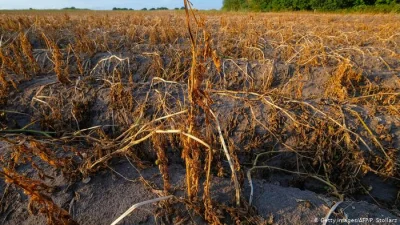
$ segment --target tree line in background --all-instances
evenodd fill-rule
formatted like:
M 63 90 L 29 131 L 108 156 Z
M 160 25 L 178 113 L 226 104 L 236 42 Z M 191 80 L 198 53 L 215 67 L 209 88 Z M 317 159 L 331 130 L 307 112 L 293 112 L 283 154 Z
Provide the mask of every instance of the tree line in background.
M 313 10 L 330 11 L 348 9 L 353 9 L 356 11 L 362 11 L 365 9 L 376 9 L 380 11 L 393 11 L 393 9 L 400 11 L 400 0 L 223 0 L 223 10 L 234 11 L 244 10 L 255 11 L 275 11 L 294 10 L 292 11 L 301 10 Z

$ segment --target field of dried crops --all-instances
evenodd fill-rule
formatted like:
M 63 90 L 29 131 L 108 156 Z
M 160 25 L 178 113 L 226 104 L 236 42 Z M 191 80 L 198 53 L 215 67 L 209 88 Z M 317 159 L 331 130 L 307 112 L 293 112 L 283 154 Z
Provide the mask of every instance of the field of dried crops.
M 128 224 L 308 224 L 316 218 L 377 217 L 396 219 L 400 216 L 400 38 L 400 15 L 281 13 L 236 13 L 175 11 L 157 12 L 63 12 L 32 11 L 28 12 L 0 12 L 0 192 L 0 224 L 110 224 L 134 204 L 154 199 L 153 203 L 136 210 L 122 221 Z M 329 211 L 335 203 L 340 203 L 335 213 Z M 167 200 L 155 201 L 164 196 Z

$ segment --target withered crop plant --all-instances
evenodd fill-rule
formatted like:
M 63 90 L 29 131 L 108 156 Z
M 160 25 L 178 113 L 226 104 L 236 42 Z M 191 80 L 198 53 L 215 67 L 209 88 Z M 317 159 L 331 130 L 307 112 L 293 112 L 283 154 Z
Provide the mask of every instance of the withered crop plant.
M 268 13 L 196 11 L 190 2 L 185 0 L 185 10 L 165 11 L 0 11 L 0 224 L 308 224 L 335 219 L 373 218 L 389 223 L 400 222 L 400 14 L 346 14 L 297 12 L 293 13 Z

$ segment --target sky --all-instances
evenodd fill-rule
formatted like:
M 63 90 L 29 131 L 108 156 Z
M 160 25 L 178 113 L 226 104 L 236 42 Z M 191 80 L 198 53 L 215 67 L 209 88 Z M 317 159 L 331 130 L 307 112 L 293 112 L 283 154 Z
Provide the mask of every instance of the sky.
M 100 10 L 103 9 L 112 9 L 113 7 L 126 8 L 140 9 L 144 8 L 161 7 L 167 7 L 171 9 L 183 6 L 183 0 L 110 0 L 44 0 L 0 0 L 0 9 L 26 9 L 30 8 L 39 9 L 57 9 L 61 8 L 70 7 L 96 9 Z M 195 8 L 200 9 L 221 9 L 223 0 L 191 0 Z

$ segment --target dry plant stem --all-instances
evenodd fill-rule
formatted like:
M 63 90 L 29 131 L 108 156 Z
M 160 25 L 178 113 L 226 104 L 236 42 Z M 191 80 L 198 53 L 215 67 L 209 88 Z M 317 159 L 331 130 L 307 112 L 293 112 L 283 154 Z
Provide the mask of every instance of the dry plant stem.
M 251 173 L 253 170 L 260 169 L 272 169 L 281 171 L 285 172 L 299 175 L 303 176 L 307 176 L 315 179 L 327 185 L 333 189 L 333 194 L 339 198 L 341 200 L 343 200 L 344 196 L 338 192 L 337 188 L 334 185 L 327 181 L 317 176 L 308 174 L 308 173 L 297 172 L 284 169 L 278 167 L 270 166 L 254 166 L 247 171 L 247 176 L 250 186 L 250 192 L 249 203 L 251 206 L 254 194 L 254 188 L 252 180 Z
M 354 99 L 358 99 L 369 98 L 378 96 L 387 95 L 393 95 L 395 96 L 400 95 L 400 93 L 376 93 L 378 94 L 366 95 L 352 98 Z
M 205 203 L 209 204 L 211 198 L 210 197 L 210 188 L 211 168 L 212 165 L 211 165 L 213 157 L 212 149 L 208 149 L 207 155 L 208 159 L 207 157 L 206 175 L 206 181 L 204 187 L 204 195 Z
M 0 133 L 11 134 L 27 133 L 28 134 L 39 134 L 50 138 L 52 137 L 51 134 L 55 134 L 57 132 L 48 132 L 32 130 L 18 129 L 20 130 L 0 130 Z
M 168 115 L 161 117 L 149 122 L 142 126 L 145 127 L 146 127 L 156 122 L 158 122 L 175 116 L 187 113 L 188 111 L 189 110 L 184 110 L 182 111 Z M 140 124 L 134 124 L 127 130 L 118 137 L 117 136 L 116 140 L 119 140 L 123 138 L 124 137 L 136 127 Z
M 15 114 L 23 115 L 31 117 L 32 116 L 28 114 L 15 111 L 4 110 L 0 110 L 0 113 L 4 113 Z
M 136 209 L 144 205 L 154 203 L 165 200 L 175 197 L 173 195 L 169 195 L 169 196 L 162 197 L 146 201 L 135 204 L 119 217 L 114 221 L 110 224 L 113 225 L 115 225 L 122 221 L 122 220 Z
M 15 142 L 4 137 L 0 136 L 0 140 L 3 141 L 5 141 L 6 142 L 14 145 L 18 145 L 20 143 Z
M 220 141 L 222 145 L 223 149 L 231 169 L 232 173 L 232 178 L 234 182 L 236 194 L 235 196 L 236 198 L 236 204 L 239 208 L 240 204 L 240 187 L 233 161 L 228 150 L 223 136 L 221 130 L 220 124 L 218 119 L 212 110 L 210 109 L 209 111 L 214 118 L 217 126 L 217 128 L 219 135 Z
M 23 52 L 28 59 L 30 64 L 31 69 L 32 69 L 35 74 L 38 73 L 38 72 L 40 68 L 37 63 L 34 57 L 33 56 L 32 47 L 27 37 L 27 34 L 23 33 L 20 33 L 20 37 L 21 47 Z
M 387 154 L 384 148 L 373 133 L 365 122 L 357 112 L 351 109 L 347 109 L 354 115 L 355 115 L 362 124 L 365 129 L 376 143 L 379 147 L 387 159 L 391 161 L 391 158 Z
M 143 142 L 147 140 L 155 134 L 181 134 L 192 140 L 194 140 L 201 144 L 205 147 L 211 149 L 210 145 L 207 144 L 207 143 L 191 134 L 184 132 L 180 130 L 153 130 L 145 136 L 144 137 L 137 140 L 131 140 L 129 144 L 118 150 L 112 153 L 101 158 L 91 165 L 90 168 L 91 169 L 93 168 L 100 163 L 101 163 L 108 159 L 113 155 L 125 153 L 127 151 L 132 147 Z
M 196 79 L 197 57 L 197 47 L 195 38 L 193 36 L 190 24 L 189 6 L 190 4 L 188 0 L 184 0 L 184 4 L 186 16 L 186 23 L 190 37 L 191 42 L 191 46 L 192 60 L 190 73 L 188 81 L 188 97 L 190 106 L 189 107 L 189 124 L 188 133 L 192 133 L 195 126 L 194 121 L 195 112 L 195 108 L 193 98 L 194 90 L 196 83 L 197 77 Z M 185 159 L 186 169 L 186 181 L 189 200 L 192 196 L 192 183 L 196 183 L 196 181 L 193 181 L 191 176 L 192 166 L 190 160 L 189 152 L 197 151 L 196 150 L 190 149 L 192 145 L 190 140 L 188 137 L 187 143 L 182 155 Z
M 258 100 L 281 111 L 283 113 L 291 120 L 297 125 L 301 125 L 308 128 L 314 129 L 314 128 L 307 124 L 302 123 L 295 119 L 289 112 L 289 111 L 273 103 L 273 102 L 266 99 L 267 95 L 265 94 L 261 94 L 253 92 L 240 91 L 236 91 L 222 90 L 224 91 L 218 90 L 214 90 L 211 92 L 217 93 L 217 94 L 231 97 L 240 99 L 244 99 L 245 98 L 235 96 L 235 94 L 246 94 L 253 95 L 259 97 L 259 99 Z
M 100 60 L 99 61 L 90 72 L 89 74 L 92 75 L 92 73 L 94 73 L 99 66 L 103 63 L 107 61 L 112 61 L 110 60 L 115 59 L 120 62 L 119 63 L 119 64 L 125 61 L 127 61 L 128 65 L 129 68 L 130 61 L 129 63 L 129 59 L 128 57 L 124 58 L 121 58 L 115 55 L 112 55 L 106 58 L 104 58 Z
M 24 194 L 29 197 L 28 211 L 35 214 L 39 213 L 44 214 L 47 218 L 47 224 L 60 224 L 77 225 L 77 224 L 68 213 L 67 211 L 61 208 L 54 203 L 50 197 L 42 193 L 43 192 L 51 188 L 42 182 L 25 177 L 12 170 L 7 168 L 3 168 L 3 171 L 0 171 L 0 175 L 4 176 L 6 183 L 15 185 L 24 190 Z
M 184 132 L 180 130 L 156 130 L 155 133 L 162 134 L 181 134 L 191 139 L 196 141 L 201 144 L 207 148 L 212 148 L 207 143 L 200 139 L 188 133 Z
M 311 108 L 315 111 L 321 114 L 333 122 L 337 125 L 345 130 L 350 133 L 357 137 L 364 145 L 368 150 L 370 152 L 372 152 L 372 150 L 363 138 L 358 134 L 350 130 L 334 119 L 322 111 L 318 109 L 312 105 L 306 102 L 304 102 L 293 100 L 291 100 L 287 102 L 290 102 L 295 103 L 302 104 L 306 105 Z
M 84 129 L 80 129 L 80 130 L 74 132 L 73 135 L 74 136 L 80 135 L 82 132 L 88 131 L 96 129 L 101 128 L 104 126 L 102 125 L 97 125 L 99 126 L 95 126 L 88 128 Z
M 340 201 L 338 202 L 334 205 L 333 205 L 327 214 L 324 219 L 323 225 L 326 225 L 328 221 L 328 220 L 331 215 L 342 202 L 343 204 L 343 201 Z
M 52 53 L 53 60 L 54 66 L 54 70 L 57 76 L 59 82 L 63 84 L 70 84 L 71 82 L 68 77 L 67 68 L 68 70 L 68 65 L 64 65 L 63 58 L 61 51 L 53 40 L 49 39 L 45 34 L 46 33 L 42 33 L 42 37 L 43 37 L 49 49 L 51 49 Z
M 253 109 L 254 108 L 250 107 L 251 112 L 254 120 L 261 126 L 266 130 L 282 145 L 286 148 L 290 150 L 290 151 L 287 152 L 291 152 L 295 153 L 300 156 L 304 158 L 312 159 L 312 158 L 301 154 L 297 151 L 295 150 L 290 146 L 286 144 L 279 140 L 279 138 L 264 124 L 259 120 L 257 119 Z M 255 166 L 257 162 L 259 157 L 264 154 L 268 154 L 271 152 L 266 152 L 268 153 L 262 153 L 257 155 L 254 163 L 252 164 Z M 279 151 L 282 152 L 284 151 Z M 278 153 L 280 152 L 275 152 Z M 275 153 L 274 151 L 273 153 Z

